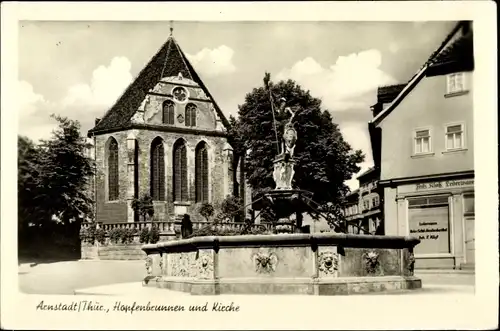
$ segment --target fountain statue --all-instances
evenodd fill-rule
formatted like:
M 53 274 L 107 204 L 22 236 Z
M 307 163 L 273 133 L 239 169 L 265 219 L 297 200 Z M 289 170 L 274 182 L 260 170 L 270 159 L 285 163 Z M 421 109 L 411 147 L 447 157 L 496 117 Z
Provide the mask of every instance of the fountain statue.
M 286 99 L 280 98 L 282 103 L 281 108 L 291 115 L 284 127 L 282 135 L 282 144 L 274 161 L 274 165 L 273 178 L 276 185 L 274 189 L 263 193 L 270 202 L 276 218 L 275 227 L 275 232 L 279 234 L 284 233 L 301 232 L 302 222 L 302 212 L 307 204 L 303 198 L 310 198 L 313 194 L 307 191 L 298 189 L 293 187 L 294 170 L 295 164 L 294 153 L 298 137 L 297 132 L 294 127 L 294 119 L 299 109 L 294 107 L 285 107 Z M 274 117 L 274 107 L 272 95 L 270 92 L 271 109 Z M 295 220 L 291 219 L 295 213 Z M 276 125 L 274 127 L 276 131 Z M 276 135 L 278 139 L 277 131 Z

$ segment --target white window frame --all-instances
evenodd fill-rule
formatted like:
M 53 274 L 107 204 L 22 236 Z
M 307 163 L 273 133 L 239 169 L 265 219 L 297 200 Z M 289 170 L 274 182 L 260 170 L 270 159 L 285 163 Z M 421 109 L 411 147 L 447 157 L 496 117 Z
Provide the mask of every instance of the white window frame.
M 451 95 L 464 92 L 467 91 L 466 84 L 466 76 L 464 72 L 455 72 L 457 73 L 452 73 L 447 75 L 446 78 L 446 93 L 447 95 Z M 461 86 L 456 87 L 456 81 L 459 76 L 461 79 Z M 452 88 L 452 84 L 454 85 Z
M 455 122 L 453 123 L 448 123 L 444 125 L 445 152 L 449 152 L 465 150 L 466 148 L 466 127 L 465 122 Z M 462 141 L 462 142 L 461 146 L 452 148 L 449 148 L 448 143 L 448 135 L 449 135 L 447 131 L 449 127 L 455 126 L 459 125 L 462 126 L 461 127 Z M 452 133 L 453 135 L 456 133 Z
M 417 128 L 413 130 L 413 155 L 417 156 L 422 155 L 428 155 L 433 154 L 433 141 L 432 137 L 433 135 L 433 131 L 431 127 L 420 127 L 422 128 Z M 417 132 L 421 132 L 419 131 L 428 131 L 429 133 L 429 150 L 424 152 L 417 152 L 417 139 L 422 139 L 421 138 L 417 138 Z

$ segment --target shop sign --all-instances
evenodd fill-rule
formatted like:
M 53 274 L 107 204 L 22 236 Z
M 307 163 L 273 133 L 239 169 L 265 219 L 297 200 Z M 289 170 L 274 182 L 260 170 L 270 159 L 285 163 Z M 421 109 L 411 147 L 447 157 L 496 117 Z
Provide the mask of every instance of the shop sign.
M 415 185 L 415 191 L 421 191 L 439 189 L 450 189 L 457 188 L 474 186 L 474 179 L 468 179 L 466 180 L 459 180 L 441 181 L 426 183 L 420 183 Z

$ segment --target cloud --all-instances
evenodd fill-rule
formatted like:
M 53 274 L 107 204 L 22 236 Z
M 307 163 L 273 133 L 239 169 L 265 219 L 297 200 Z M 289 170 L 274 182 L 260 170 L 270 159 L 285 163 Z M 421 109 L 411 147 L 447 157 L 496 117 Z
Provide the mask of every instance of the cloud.
M 360 164 L 361 170 L 357 174 L 353 175 L 351 180 L 346 181 L 346 185 L 348 185 L 352 191 L 360 186 L 356 178 L 362 173 L 370 168 L 373 164 L 373 159 L 372 157 L 370 140 L 368 130 L 366 123 L 358 122 L 346 122 L 341 124 L 340 125 L 340 129 L 343 136 L 345 140 L 349 142 L 349 143 L 353 149 L 360 149 L 364 152 L 365 156 L 365 161 Z
M 338 57 L 335 62 L 327 68 L 324 67 L 313 58 L 309 57 L 297 62 L 289 68 L 282 69 L 276 76 L 277 80 L 286 79 L 293 79 L 304 88 L 310 90 L 312 95 L 322 99 L 323 106 L 332 113 L 334 120 L 341 119 L 339 123 L 344 139 L 350 144 L 353 149 L 361 149 L 365 155 L 365 161 L 360 164 L 361 170 L 345 183 L 353 190 L 359 186 L 356 176 L 370 168 L 373 164 L 370 141 L 367 126 L 367 122 L 371 116 L 370 108 L 376 101 L 376 90 L 379 86 L 395 84 L 396 80 L 380 69 L 382 58 L 380 51 L 375 49 L 371 49 Z M 393 45 L 393 50 L 397 47 Z
M 303 87 L 310 90 L 313 95 L 322 99 L 325 107 L 332 111 L 345 111 L 353 108 L 368 107 L 375 102 L 375 91 L 378 86 L 396 83 L 395 79 L 381 70 L 382 57 L 380 51 L 373 49 L 357 53 L 353 53 L 345 56 L 339 56 L 334 64 L 327 68 L 325 68 L 314 59 L 309 57 L 297 62 L 289 68 L 282 69 L 277 75 L 277 80 L 286 79 L 292 79 L 296 81 Z
M 69 87 L 66 94 L 62 99 L 54 101 L 48 100 L 42 95 L 34 91 L 33 87 L 30 83 L 23 81 L 18 82 L 18 91 L 24 97 L 20 98 L 19 111 L 19 133 L 25 135 L 34 140 L 49 138 L 52 130 L 56 127 L 56 122 L 49 116 L 54 113 L 62 116 L 66 116 L 81 123 L 83 136 L 93 125 L 95 117 L 102 116 L 114 103 L 121 95 L 126 87 L 132 82 L 131 63 L 126 57 L 114 57 L 107 66 L 102 65 L 94 70 L 89 83 L 81 83 Z
M 216 76 L 229 74 L 235 72 L 236 68 L 232 61 L 233 61 L 234 50 L 227 46 L 222 45 L 217 48 L 213 49 L 204 48 L 195 55 L 186 54 L 189 60 L 197 71 L 204 75 L 212 77 Z
M 44 96 L 35 92 L 32 85 L 28 82 L 24 81 L 18 81 L 17 89 L 19 98 L 18 111 L 19 134 L 26 136 L 35 141 L 42 139 L 46 139 L 50 137 L 52 131 L 56 126 L 55 121 L 49 117 L 50 111 L 55 105 L 44 98 Z
M 103 106 L 106 107 L 112 106 L 115 101 L 119 98 L 128 85 L 132 82 L 133 78 L 131 72 L 131 62 L 125 57 L 116 57 L 111 60 L 109 66 L 100 66 L 94 70 L 92 76 L 90 84 L 78 84 L 69 88 L 67 96 L 62 101 L 63 107 L 70 107 L 76 104 L 82 104 L 99 107 Z
M 44 104 L 46 101 L 42 94 L 37 94 L 34 90 L 32 85 L 25 81 L 18 81 L 18 88 L 17 92 L 20 97 L 19 100 L 19 109 L 20 113 L 27 115 L 25 116 L 33 115 L 36 111 L 37 107 L 41 104 Z

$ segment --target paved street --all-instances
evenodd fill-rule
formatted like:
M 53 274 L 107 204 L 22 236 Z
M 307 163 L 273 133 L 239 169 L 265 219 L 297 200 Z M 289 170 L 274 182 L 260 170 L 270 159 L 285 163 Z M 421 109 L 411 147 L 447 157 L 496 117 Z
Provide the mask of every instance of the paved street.
M 22 292 L 30 294 L 73 294 L 75 290 L 114 284 L 136 283 L 140 285 L 145 270 L 143 261 L 66 261 L 64 262 L 59 262 L 40 264 L 30 267 L 29 264 L 22 264 L 19 268 L 19 285 Z M 423 280 L 424 287 L 428 285 L 442 288 L 442 285 L 463 286 L 473 287 L 474 283 L 474 275 L 467 273 L 438 273 L 426 271 L 418 272 L 417 270 L 417 275 Z
M 73 294 L 75 289 L 91 287 L 116 283 L 141 282 L 144 275 L 144 261 L 66 261 L 43 264 L 39 264 L 33 267 L 23 264 L 19 267 L 19 287 L 22 292 L 32 294 Z

